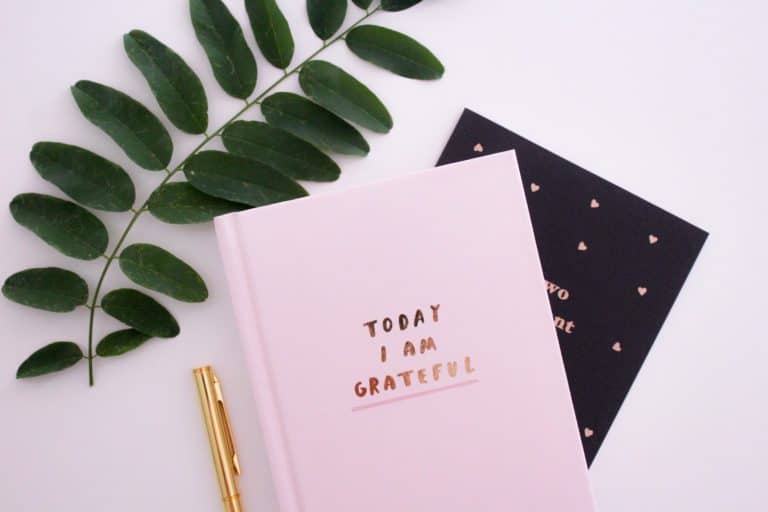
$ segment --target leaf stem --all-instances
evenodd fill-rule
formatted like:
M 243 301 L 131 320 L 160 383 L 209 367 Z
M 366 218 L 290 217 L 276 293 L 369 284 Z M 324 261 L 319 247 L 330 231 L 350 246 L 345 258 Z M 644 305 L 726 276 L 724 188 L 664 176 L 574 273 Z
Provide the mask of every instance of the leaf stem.
M 191 157 L 196 154 L 253 106 L 259 104 L 262 99 L 287 79 L 301 70 L 303 66 L 309 62 L 333 44 L 345 38 L 350 31 L 380 10 L 380 6 L 377 6 L 332 39 L 323 42 L 322 46 L 289 71 L 284 70 L 284 74 L 251 101 L 246 100 L 243 107 L 213 133 L 206 133 L 204 138 L 174 169 L 166 168 L 167 175 L 139 207 L 131 210 L 133 214 L 109 256 L 105 255 L 106 261 L 100 275 L 89 307 L 88 336 L 88 353 L 85 357 L 88 361 L 89 385 L 94 386 L 94 374 L 93 361 L 95 357 L 93 350 L 93 332 L 95 312 L 105 278 L 112 264 L 131 230 L 143 212 L 148 211 L 148 205 L 152 194 L 171 180 L 178 172 L 182 170 Z

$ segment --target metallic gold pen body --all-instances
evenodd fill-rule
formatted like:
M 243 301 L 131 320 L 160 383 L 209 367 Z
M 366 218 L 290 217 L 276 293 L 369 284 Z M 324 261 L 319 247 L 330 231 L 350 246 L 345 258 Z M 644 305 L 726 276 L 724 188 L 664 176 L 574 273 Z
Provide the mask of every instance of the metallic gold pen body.
M 210 443 L 211 451 L 224 506 L 225 512 L 242 512 L 237 480 L 240 473 L 239 463 L 219 381 L 211 366 L 193 369 L 195 380 L 205 423 Z

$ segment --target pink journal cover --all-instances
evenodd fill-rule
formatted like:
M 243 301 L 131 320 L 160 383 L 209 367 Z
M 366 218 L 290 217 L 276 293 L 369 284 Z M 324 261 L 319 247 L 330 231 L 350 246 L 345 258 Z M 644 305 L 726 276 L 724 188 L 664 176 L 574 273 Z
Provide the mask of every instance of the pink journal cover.
M 554 511 L 584 512 L 594 510 L 585 464 L 514 151 L 438 168 L 381 184 L 301 199 L 216 218 L 216 227 L 282 512 L 448 511 Z

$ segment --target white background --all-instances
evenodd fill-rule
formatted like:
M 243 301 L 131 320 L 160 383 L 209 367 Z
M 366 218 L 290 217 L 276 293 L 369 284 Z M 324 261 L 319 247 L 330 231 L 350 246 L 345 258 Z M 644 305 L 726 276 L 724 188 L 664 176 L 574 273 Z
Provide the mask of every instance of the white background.
M 310 188 L 314 193 L 380 180 L 434 164 L 464 106 L 468 106 L 711 232 L 711 236 L 590 473 L 600 511 L 765 511 L 768 494 L 768 440 L 766 308 L 766 118 L 768 114 L 766 61 L 768 4 L 760 0 L 536 1 L 429 1 L 404 13 L 375 15 L 374 21 L 414 35 L 441 57 L 448 69 L 442 82 L 424 83 L 399 78 L 353 58 L 341 44 L 327 51 L 330 57 L 364 80 L 388 104 L 396 123 L 391 135 L 369 137 L 373 149 L 368 159 L 345 159 L 343 178 L 336 184 Z M 17 365 L 38 347 L 59 338 L 85 342 L 87 311 L 56 315 L 1 301 L 3 334 L 0 346 L 0 455 L 0 511 L 95 510 L 218 510 L 219 501 L 190 368 L 212 362 L 223 378 L 242 455 L 244 493 L 247 510 L 276 510 L 211 226 L 171 227 L 144 215 L 128 240 L 162 243 L 196 267 L 210 285 L 210 301 L 192 306 L 163 299 L 179 318 L 183 333 L 175 340 L 155 341 L 122 358 L 97 361 L 95 388 L 88 389 L 85 363 L 60 374 L 24 382 L 13 379 Z M 69 0 L 65 2 L 28 0 L 6 4 L 0 24 L 2 121 L 0 204 L 25 190 L 61 194 L 37 175 L 27 160 L 29 148 L 37 140 L 56 140 L 83 145 L 123 164 L 136 179 L 141 199 L 163 176 L 137 169 L 106 136 L 79 115 L 67 88 L 80 78 L 115 85 L 160 112 L 142 78 L 122 52 L 121 35 L 132 28 L 143 28 L 175 48 L 200 75 L 209 93 L 211 126 L 217 126 L 241 106 L 220 91 L 191 29 L 185 0 Z M 93 284 L 102 265 L 62 257 L 4 214 L 0 216 L 0 272 L 5 276 L 28 266 L 60 265 L 80 272 Z M 319 46 L 305 19 L 303 0 L 281 0 L 296 37 L 296 62 Z M 176 163 L 198 140 L 175 131 Z M 126 214 L 104 215 L 114 241 L 126 222 Z M 260 57 L 260 90 L 278 74 Z M 254 46 L 241 1 L 227 1 L 245 27 L 248 41 Z M 100 314 L 95 328 L 99 337 L 118 325 Z M 108 288 L 127 283 L 115 267 L 108 277 Z M 348 23 L 361 12 L 352 7 Z

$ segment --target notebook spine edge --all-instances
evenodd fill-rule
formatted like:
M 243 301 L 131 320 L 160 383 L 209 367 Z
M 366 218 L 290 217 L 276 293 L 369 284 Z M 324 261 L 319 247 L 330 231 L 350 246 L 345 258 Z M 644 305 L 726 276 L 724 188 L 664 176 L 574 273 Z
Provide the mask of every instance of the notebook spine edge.
M 250 285 L 250 276 L 247 272 L 238 232 L 236 214 L 215 218 L 215 228 L 236 321 L 241 339 L 241 346 L 244 352 L 264 442 L 267 452 L 274 484 L 281 511 L 290 512 L 300 512 L 301 508 L 294 488 L 280 419 L 280 413 L 273 390 L 271 374 L 258 324 L 258 310 Z

